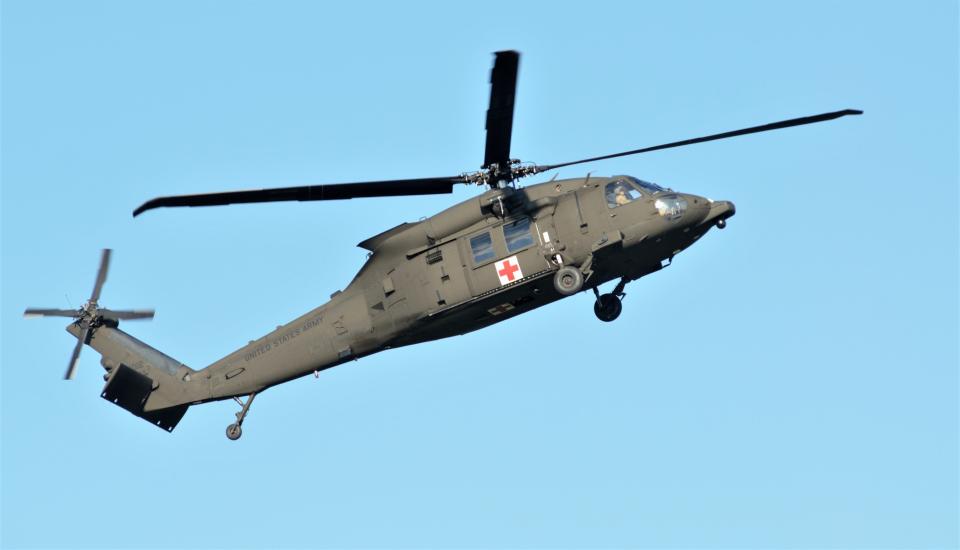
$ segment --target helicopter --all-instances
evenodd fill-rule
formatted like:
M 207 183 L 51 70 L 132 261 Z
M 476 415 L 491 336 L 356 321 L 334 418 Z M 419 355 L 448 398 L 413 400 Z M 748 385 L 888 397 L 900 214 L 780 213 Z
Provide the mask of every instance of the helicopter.
M 479 195 L 417 222 L 403 223 L 358 243 L 369 256 L 352 281 L 327 302 L 197 371 L 119 329 L 120 321 L 153 318 L 153 310 L 110 310 L 99 305 L 112 251 L 104 249 L 90 299 L 77 310 L 28 308 L 24 315 L 73 318 L 66 330 L 77 339 L 64 379 L 73 379 L 81 349 L 87 344 L 100 353 L 106 383 L 100 396 L 171 433 L 190 406 L 233 398 L 241 408 L 225 431 L 230 441 L 241 438 L 243 423 L 257 394 L 273 386 L 382 351 L 469 333 L 587 290 L 594 294 L 593 312 L 600 321 L 613 322 L 621 313 L 626 284 L 671 265 L 674 257 L 715 227 L 722 230 L 736 211 L 733 203 L 675 191 L 632 176 L 555 179 L 524 187 L 517 183 L 520 179 L 569 166 L 831 120 L 863 111 L 847 109 L 568 162 L 540 166 L 511 158 L 510 147 L 520 54 L 515 51 L 495 52 L 486 122 L 485 156 L 481 169 L 453 176 L 319 185 L 160 197 L 147 201 L 132 212 L 134 217 L 161 207 L 193 207 L 283 201 L 318 201 L 451 193 L 455 184 L 473 184 L 485 189 Z M 613 289 L 601 294 L 600 286 L 616 279 Z

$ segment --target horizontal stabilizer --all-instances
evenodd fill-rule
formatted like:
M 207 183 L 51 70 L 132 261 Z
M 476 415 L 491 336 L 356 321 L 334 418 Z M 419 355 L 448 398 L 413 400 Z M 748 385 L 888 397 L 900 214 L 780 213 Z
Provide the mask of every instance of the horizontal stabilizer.
M 180 405 L 163 409 L 148 411 L 144 411 L 144 406 L 154 387 L 154 381 L 150 378 L 121 363 L 112 373 L 101 394 L 103 398 L 117 405 L 157 426 L 169 432 L 173 430 L 185 414 L 189 405 Z

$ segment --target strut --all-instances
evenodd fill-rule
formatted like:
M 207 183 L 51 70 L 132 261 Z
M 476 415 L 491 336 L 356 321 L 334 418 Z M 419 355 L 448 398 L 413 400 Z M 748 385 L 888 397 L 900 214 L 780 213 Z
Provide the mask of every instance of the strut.
M 240 412 L 235 413 L 237 419 L 236 423 L 230 424 L 226 430 L 226 436 L 231 440 L 236 440 L 240 438 L 242 434 L 241 426 L 257 393 L 258 392 L 253 392 L 248 397 L 245 402 L 241 401 L 239 397 L 232 398 L 243 407 Z

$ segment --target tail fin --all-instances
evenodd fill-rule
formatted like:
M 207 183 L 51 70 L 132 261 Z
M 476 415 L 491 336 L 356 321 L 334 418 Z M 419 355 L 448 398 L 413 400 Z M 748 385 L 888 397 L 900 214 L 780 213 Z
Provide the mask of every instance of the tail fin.
M 137 416 L 169 432 L 173 430 L 185 414 L 190 404 L 203 398 L 196 396 L 196 386 L 188 383 L 194 370 L 133 337 L 114 326 L 104 325 L 95 329 L 87 343 L 102 355 L 101 364 L 107 369 L 106 380 L 101 396 Z M 83 328 L 73 323 L 66 330 L 78 337 L 82 337 Z

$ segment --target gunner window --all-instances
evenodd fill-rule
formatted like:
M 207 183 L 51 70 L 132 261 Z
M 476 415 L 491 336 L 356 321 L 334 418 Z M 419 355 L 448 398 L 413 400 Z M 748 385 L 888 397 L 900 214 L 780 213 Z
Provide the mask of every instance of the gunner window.
M 489 232 L 485 232 L 470 239 L 470 243 L 475 264 L 479 264 L 491 260 L 495 257 L 492 240 Z
M 528 247 L 534 244 L 533 236 L 530 232 L 530 218 L 524 217 L 503 225 L 503 231 L 508 251 L 512 253 Z

